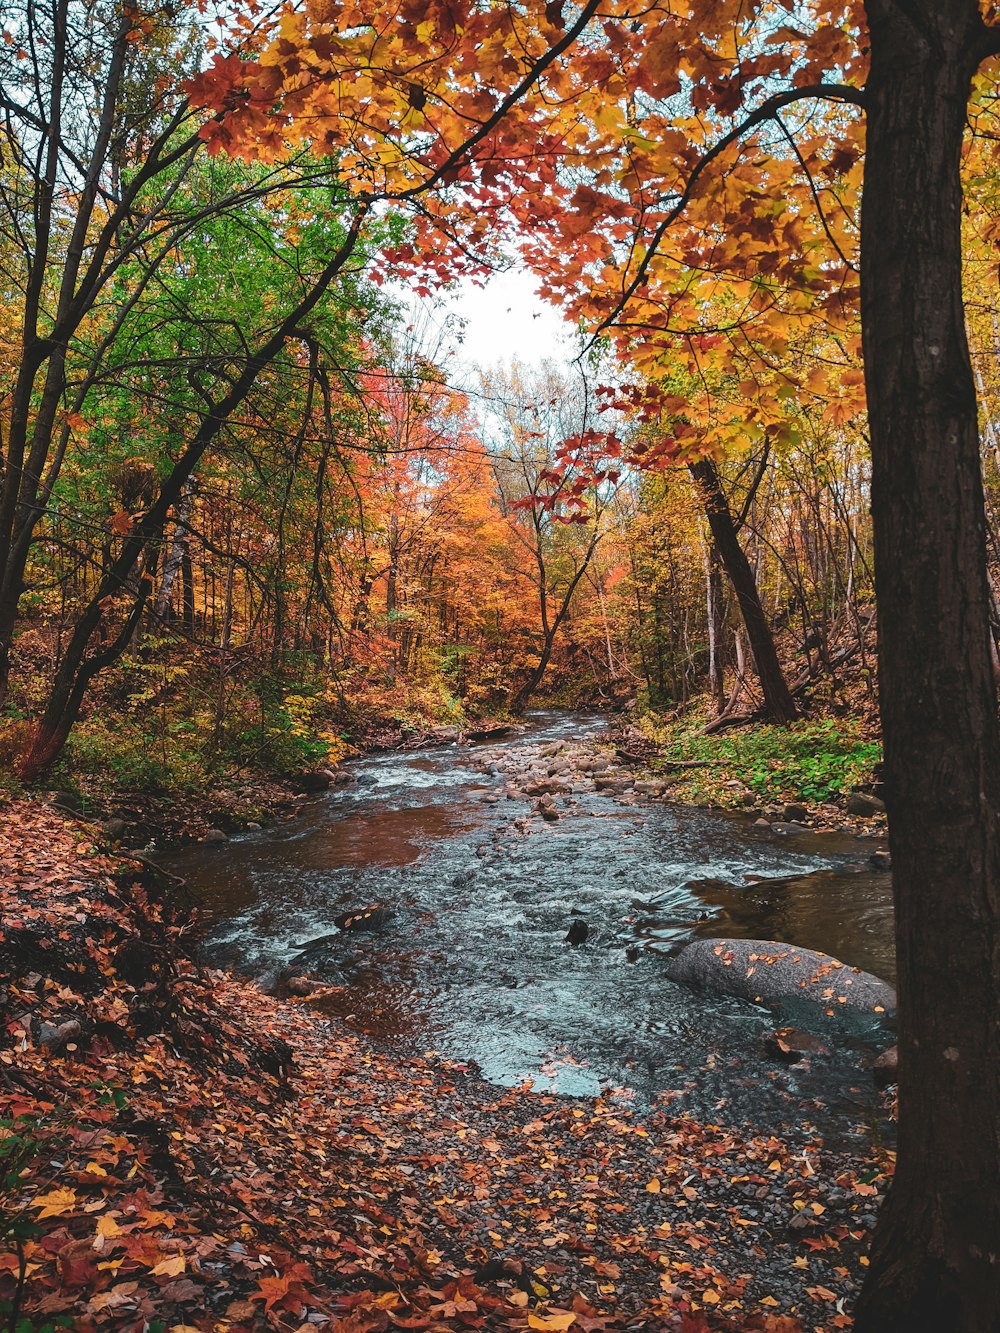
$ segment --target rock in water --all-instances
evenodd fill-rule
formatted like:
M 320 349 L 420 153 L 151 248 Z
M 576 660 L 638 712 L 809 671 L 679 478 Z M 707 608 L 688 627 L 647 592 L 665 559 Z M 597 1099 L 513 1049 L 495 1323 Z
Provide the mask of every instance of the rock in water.
M 335 918 L 334 923 L 340 931 L 369 932 L 378 932 L 389 921 L 393 914 L 391 910 L 378 904 L 373 904 L 361 909 L 356 909 Z
M 874 975 L 849 966 L 828 955 L 781 942 L 724 938 L 699 940 L 688 945 L 672 960 L 668 973 L 671 980 L 705 990 L 737 996 L 761 1004 L 793 999 L 807 999 L 833 1010 L 844 1008 L 879 1015 L 895 1011 L 897 998 L 893 987 Z
M 589 935 L 589 927 L 586 921 L 578 919 L 572 922 L 566 935 L 565 942 L 573 945 L 577 945 L 585 943 Z
M 830 1051 L 816 1035 L 786 1026 L 769 1034 L 764 1038 L 763 1047 L 769 1055 L 785 1063 L 792 1064 L 798 1063 L 811 1054 L 828 1055 Z

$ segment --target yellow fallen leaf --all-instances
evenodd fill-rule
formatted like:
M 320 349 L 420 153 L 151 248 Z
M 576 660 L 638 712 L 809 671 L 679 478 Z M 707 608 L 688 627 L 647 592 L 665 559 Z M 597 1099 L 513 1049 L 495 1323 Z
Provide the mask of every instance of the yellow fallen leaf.
M 774 1297 L 769 1295 L 759 1299 L 759 1303 L 772 1308 L 777 1307 L 779 1303 Z
M 654 1193 L 659 1193 L 661 1190 L 661 1184 L 658 1178 L 653 1178 L 647 1182 L 645 1187 L 647 1192 Z
M 528 1294 L 524 1291 L 515 1291 L 510 1293 L 508 1298 L 511 1304 L 518 1307 L 523 1307 L 527 1305 L 528 1301 Z
M 576 1313 L 568 1312 L 545 1316 L 541 1316 L 533 1313 L 528 1315 L 527 1323 L 530 1328 L 542 1330 L 567 1330 L 576 1320 Z
M 160 1261 L 151 1270 L 152 1275 L 174 1277 L 178 1276 L 186 1270 L 186 1260 L 184 1254 L 178 1254 Z
M 44 1195 L 37 1196 L 30 1206 L 39 1210 L 39 1220 L 46 1217 L 60 1216 L 72 1211 L 77 1203 L 77 1193 L 71 1189 L 56 1189 Z
M 702 1294 L 702 1302 L 706 1304 L 714 1304 L 719 1303 L 720 1299 L 718 1292 L 713 1289 L 706 1289 Z

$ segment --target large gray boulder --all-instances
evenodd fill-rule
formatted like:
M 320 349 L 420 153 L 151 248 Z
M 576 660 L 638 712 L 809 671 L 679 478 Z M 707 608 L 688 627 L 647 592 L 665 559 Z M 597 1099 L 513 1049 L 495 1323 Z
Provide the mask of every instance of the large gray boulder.
M 705 990 L 739 997 L 758 1003 L 775 1003 L 787 1000 L 808 999 L 830 1010 L 852 1009 L 875 1015 L 896 1011 L 895 989 L 878 977 L 847 965 L 826 954 L 775 941 L 720 938 L 699 940 L 688 945 L 672 960 L 668 974 L 671 980 Z

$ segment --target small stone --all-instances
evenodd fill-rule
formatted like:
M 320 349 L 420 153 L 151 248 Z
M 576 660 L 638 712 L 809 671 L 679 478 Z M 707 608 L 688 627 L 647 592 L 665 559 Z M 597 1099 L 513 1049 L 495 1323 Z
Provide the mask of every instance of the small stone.
M 879 1055 L 873 1064 L 873 1072 L 876 1084 L 881 1087 L 896 1082 L 898 1073 L 898 1045 L 893 1045 Z
M 884 850 L 878 850 L 869 855 L 869 864 L 871 868 L 877 872 L 883 873 L 891 871 L 892 865 L 891 856 L 889 852 Z
M 222 830 L 218 828 L 208 828 L 200 840 L 204 843 L 221 843 L 229 841 L 227 834 Z
M 762 816 L 754 820 L 754 827 L 765 829 L 770 829 L 771 825 L 770 821 L 766 817 Z
M 786 1027 L 774 1031 L 764 1038 L 764 1047 L 768 1054 L 777 1059 L 789 1064 L 799 1063 L 807 1054 L 829 1054 L 829 1050 L 820 1039 L 813 1034 L 793 1028 Z
M 565 942 L 574 945 L 579 945 L 585 943 L 589 935 L 589 927 L 586 921 L 579 919 L 573 921 L 570 926 L 565 938 Z
M 885 804 L 880 798 L 862 793 L 854 793 L 847 798 L 846 806 L 847 812 L 852 815 L 862 817 L 869 817 L 885 811 Z
M 104 835 L 112 841 L 120 841 L 126 834 L 128 830 L 128 825 L 125 820 L 117 817 L 113 817 L 102 824 L 101 828 Z
M 43 1021 L 38 1024 L 37 1035 L 38 1043 L 54 1051 L 58 1051 L 68 1044 L 75 1041 L 82 1033 L 81 1024 L 75 1020 L 69 1020 L 58 1025 L 54 1025 Z
M 802 804 L 789 804 L 784 807 L 783 818 L 786 822 L 794 822 L 803 823 L 809 818 L 809 812 Z

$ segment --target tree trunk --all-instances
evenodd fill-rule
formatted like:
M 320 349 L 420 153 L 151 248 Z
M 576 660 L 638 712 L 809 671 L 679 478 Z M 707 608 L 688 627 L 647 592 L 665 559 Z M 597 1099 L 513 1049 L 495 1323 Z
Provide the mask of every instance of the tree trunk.
M 724 627 L 724 609 L 720 558 L 714 541 L 706 546 L 704 553 L 706 576 L 706 612 L 709 654 L 708 676 L 710 692 L 715 703 L 717 713 L 721 713 L 725 705 L 725 688 L 722 646 Z
M 163 563 L 160 587 L 153 609 L 153 616 L 161 622 L 171 619 L 173 590 L 177 575 L 182 567 L 188 539 L 187 527 L 190 515 L 193 493 L 193 484 L 191 479 L 185 484 L 178 506 L 175 525 L 167 555 Z
M 896 907 L 900 1072 L 898 1168 L 875 1235 L 869 1274 L 857 1308 L 856 1333 L 997 1333 L 1000 1323 L 1000 749 L 990 656 L 985 527 L 974 384 L 965 331 L 961 283 L 961 149 L 971 78 L 987 47 L 976 0 L 868 0 L 872 47 L 862 232 L 862 319 L 873 460 L 872 501 L 878 605 L 880 694 Z
M 517 718 L 523 714 L 531 698 L 542 682 L 551 657 L 559 621 L 550 633 L 546 635 L 541 654 L 538 662 L 528 678 L 516 691 L 510 700 L 508 707 L 511 714 Z
M 780 666 L 770 628 L 760 601 L 756 580 L 739 540 L 737 530 L 714 463 L 707 457 L 689 465 L 689 470 L 701 494 L 713 539 L 739 603 L 763 696 L 765 713 L 773 722 L 786 723 L 797 718 L 797 711 Z

